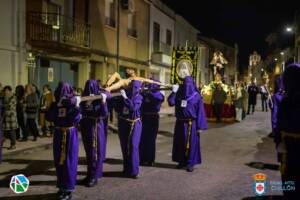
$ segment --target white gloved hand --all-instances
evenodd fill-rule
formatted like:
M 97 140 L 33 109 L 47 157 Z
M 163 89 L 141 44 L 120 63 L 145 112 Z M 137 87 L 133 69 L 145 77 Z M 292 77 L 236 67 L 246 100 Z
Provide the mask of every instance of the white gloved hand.
M 66 97 L 62 97 L 57 104 L 58 107 L 61 107 L 62 106 L 62 102 L 65 98 L 66 100 Z
M 122 89 L 120 90 L 121 96 L 125 99 L 127 99 L 128 98 L 124 89 Z
M 199 134 L 203 132 L 203 130 L 197 130 L 197 134 Z
M 79 96 L 75 96 L 76 100 L 76 107 L 79 107 L 79 105 L 81 101 L 81 97 Z
M 179 87 L 179 85 L 177 83 L 176 85 L 172 85 L 172 92 L 176 93 L 178 91 Z
M 102 99 L 102 103 L 106 103 L 107 95 L 103 93 L 101 93 Z

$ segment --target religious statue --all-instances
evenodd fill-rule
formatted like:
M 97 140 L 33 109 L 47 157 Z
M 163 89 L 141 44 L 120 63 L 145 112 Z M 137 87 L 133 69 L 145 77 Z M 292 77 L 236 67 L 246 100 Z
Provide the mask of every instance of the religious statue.
M 213 64 L 214 76 L 218 73 L 221 75 L 222 79 L 224 79 L 224 65 L 228 64 L 228 62 L 223 55 L 223 53 L 219 51 L 218 51 L 214 53 L 212 61 L 210 63 L 212 66 Z
M 161 86 L 165 86 L 167 87 L 171 85 L 167 84 L 166 84 L 154 81 L 153 80 L 144 78 L 137 76 L 134 70 L 135 69 L 127 68 L 126 70 L 126 74 L 128 78 L 124 79 L 121 77 L 119 73 L 115 72 L 107 81 L 105 90 L 109 92 L 118 90 L 119 89 L 123 87 L 128 87 L 131 81 L 133 80 L 137 80 L 143 82 L 141 83 L 145 83 L 156 84 Z

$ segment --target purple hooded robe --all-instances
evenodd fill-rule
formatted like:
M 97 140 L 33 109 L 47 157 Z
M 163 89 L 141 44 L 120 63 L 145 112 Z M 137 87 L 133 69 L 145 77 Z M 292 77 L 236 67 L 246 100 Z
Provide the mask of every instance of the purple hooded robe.
M 53 140 L 53 145 L 54 161 L 56 169 L 57 179 L 57 187 L 62 190 L 67 191 L 73 191 L 75 187 L 76 182 L 78 159 L 79 144 L 78 137 L 77 125 L 80 119 L 80 112 L 78 107 L 75 106 L 77 101 L 73 94 L 73 89 L 68 83 L 64 82 L 60 82 L 54 93 L 55 98 L 56 102 L 52 103 L 46 115 L 47 120 L 53 122 L 55 126 L 55 130 Z M 61 102 L 61 105 L 58 103 Z
M 118 114 L 118 130 L 121 147 L 122 150 L 123 160 L 124 173 L 129 176 L 137 176 L 139 172 L 139 146 L 141 135 L 142 127 L 142 123 L 140 117 L 140 110 L 142 103 L 143 98 L 141 94 L 140 95 L 140 90 L 142 85 L 140 81 L 133 80 L 135 81 L 131 81 L 130 88 L 126 89 L 127 99 L 122 98 L 117 100 L 118 102 L 115 103 L 115 109 Z
M 172 160 L 178 163 L 183 166 L 192 167 L 197 164 L 201 163 L 200 141 L 200 137 L 197 133 L 198 130 L 203 130 L 207 129 L 207 125 L 206 116 L 204 109 L 202 98 L 193 81 L 192 77 L 187 76 L 184 80 L 183 84 L 179 88 L 178 92 L 176 94 L 172 92 L 168 98 L 168 102 L 170 106 L 175 106 L 176 123 L 173 144 L 172 156 Z
M 107 117 L 108 113 L 107 104 L 102 102 L 101 100 L 96 100 L 91 103 L 86 102 L 81 102 L 80 105 L 82 117 L 80 124 L 81 126 L 82 139 L 86 153 L 87 163 L 87 176 L 88 180 L 93 179 L 101 178 L 103 170 L 103 162 L 105 158 L 106 136 L 106 127 L 103 120 Z M 96 80 L 88 80 L 85 85 L 84 91 L 83 92 L 83 96 L 100 95 L 101 93 L 100 89 Z
M 272 134 L 274 137 L 275 143 L 278 143 L 277 139 L 278 139 L 279 132 L 277 124 L 278 123 L 277 121 L 278 107 L 281 102 L 283 98 L 283 84 L 281 76 L 277 76 L 275 80 L 274 94 L 272 96 L 271 114 Z
M 141 109 L 142 121 L 142 132 L 140 146 L 140 162 L 143 163 L 147 162 L 152 164 L 155 160 L 156 139 L 158 131 L 159 125 L 159 113 L 161 106 L 161 105 L 164 101 L 164 95 L 158 90 L 159 86 L 160 85 L 154 84 L 149 84 L 148 87 L 148 91 L 142 93 L 143 97 L 143 101 Z
M 279 106 L 278 113 L 278 129 L 279 131 L 278 142 L 285 144 L 285 152 L 283 152 L 281 163 L 281 167 L 282 181 L 293 181 L 295 184 L 295 190 L 284 191 L 284 199 L 299 199 L 300 195 L 300 161 L 299 157 L 300 147 L 300 127 L 299 123 L 300 105 L 300 91 L 299 87 L 300 83 L 300 64 L 290 64 L 286 69 L 283 75 L 283 79 L 285 92 L 285 96 Z
M 3 110 L 2 105 L 0 101 L 0 165 L 2 161 L 2 155 L 3 141 L 4 143 L 3 139 L 2 124 L 2 108 Z

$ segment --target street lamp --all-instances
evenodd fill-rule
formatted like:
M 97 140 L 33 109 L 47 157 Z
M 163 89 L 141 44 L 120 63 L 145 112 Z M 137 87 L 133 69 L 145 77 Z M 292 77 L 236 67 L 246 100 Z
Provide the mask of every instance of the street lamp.
M 286 32 L 293 32 L 293 28 L 291 27 L 287 27 L 286 30 Z
M 277 57 L 276 59 L 275 57 L 274 61 L 278 61 Z
M 284 56 L 284 52 L 280 52 L 281 55 Z

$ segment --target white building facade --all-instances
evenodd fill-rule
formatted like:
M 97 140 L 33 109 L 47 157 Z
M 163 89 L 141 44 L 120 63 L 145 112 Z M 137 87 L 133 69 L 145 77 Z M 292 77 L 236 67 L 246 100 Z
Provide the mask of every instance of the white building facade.
M 149 53 L 150 67 L 150 71 L 149 75 L 160 81 L 164 83 L 169 83 L 171 76 L 171 71 L 172 57 L 171 57 L 174 44 L 175 26 L 175 13 L 169 8 L 160 1 L 158 0 L 153 0 L 150 7 L 149 40 L 150 38 L 149 46 L 150 50 Z
M 19 84 L 25 84 L 27 81 L 27 75 L 28 73 L 26 61 L 25 35 L 25 1 L 21 0 L 0 0 L 0 22 L 1 26 L 0 39 L 0 62 L 1 60 L 0 69 L 0 81 L 4 87 L 4 85 L 11 85 L 13 88 Z

